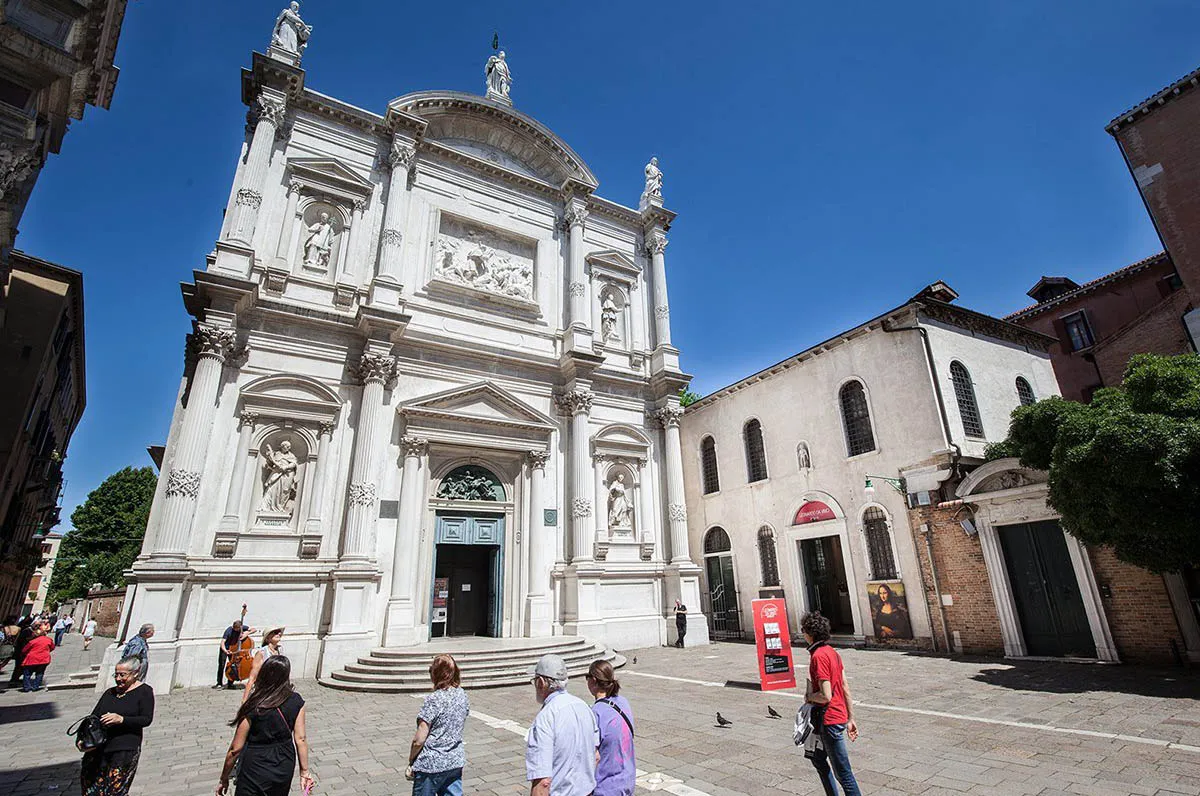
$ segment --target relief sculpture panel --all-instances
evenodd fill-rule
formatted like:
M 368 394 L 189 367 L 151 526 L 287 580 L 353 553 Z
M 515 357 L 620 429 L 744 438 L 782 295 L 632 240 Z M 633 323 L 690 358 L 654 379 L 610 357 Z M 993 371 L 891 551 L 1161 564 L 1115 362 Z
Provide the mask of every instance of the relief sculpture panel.
M 435 247 L 434 278 L 504 298 L 528 302 L 534 301 L 533 286 L 536 248 L 534 242 L 503 235 L 495 231 L 476 226 L 444 214 L 441 218 Z

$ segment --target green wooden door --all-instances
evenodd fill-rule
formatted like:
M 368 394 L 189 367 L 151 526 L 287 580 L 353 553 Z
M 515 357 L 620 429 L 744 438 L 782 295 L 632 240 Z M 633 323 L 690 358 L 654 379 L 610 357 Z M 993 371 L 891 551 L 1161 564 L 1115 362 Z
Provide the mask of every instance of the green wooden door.
M 1096 657 L 1096 647 L 1087 619 L 1082 597 L 1063 533 L 1057 520 L 997 527 L 999 535 L 1027 654 L 1034 656 L 1063 657 Z

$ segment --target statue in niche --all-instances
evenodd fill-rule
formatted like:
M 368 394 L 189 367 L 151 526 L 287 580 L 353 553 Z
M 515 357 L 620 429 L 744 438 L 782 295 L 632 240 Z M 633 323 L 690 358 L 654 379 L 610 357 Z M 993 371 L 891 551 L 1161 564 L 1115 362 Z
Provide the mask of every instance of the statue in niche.
M 801 443 L 798 449 L 799 468 L 803 470 L 810 469 L 812 466 L 809 449 L 806 443 Z
M 601 332 L 602 340 L 605 341 L 618 338 L 616 326 L 617 328 L 619 309 L 611 294 L 607 294 L 602 302 L 601 311 Z
M 312 26 L 305 24 L 299 14 L 300 4 L 296 2 L 291 2 L 289 7 L 282 10 L 278 16 L 272 32 L 271 46 L 299 55 L 303 52 L 312 31 Z
M 304 242 L 304 265 L 316 268 L 327 269 L 329 265 L 333 241 L 335 236 L 334 229 L 328 212 L 320 212 L 317 222 L 307 227 L 307 236 Z
M 608 514 L 609 529 L 632 529 L 632 507 L 627 496 L 627 492 L 624 482 L 624 474 L 619 472 L 609 487 Z
M 645 168 L 645 187 L 643 196 L 648 197 L 662 197 L 662 189 L 663 175 L 660 169 L 659 170 L 657 157 L 652 157 L 650 161 Z
M 505 51 L 500 51 L 488 59 L 485 70 L 487 86 L 487 95 L 508 99 L 512 81 L 510 71 L 506 61 Z
M 297 491 L 298 481 L 297 475 L 298 465 L 297 457 L 291 452 L 291 441 L 285 440 L 280 443 L 279 451 L 273 450 L 270 444 L 266 444 L 263 467 L 264 487 L 263 496 L 258 509 L 260 512 L 279 513 L 291 516 Z

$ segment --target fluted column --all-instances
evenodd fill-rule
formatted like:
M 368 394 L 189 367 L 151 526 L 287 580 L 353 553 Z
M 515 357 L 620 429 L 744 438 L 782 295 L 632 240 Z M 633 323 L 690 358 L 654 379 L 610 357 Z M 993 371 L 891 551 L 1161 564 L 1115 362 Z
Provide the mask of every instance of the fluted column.
M 255 124 L 241 184 L 235 199 L 235 218 L 231 228 L 230 236 L 233 240 L 248 244 L 252 242 L 274 142 L 283 124 L 286 110 L 286 102 L 284 96 L 264 91 L 257 96 L 249 114 Z
M 606 467 L 609 462 L 609 457 L 602 455 L 592 456 L 592 465 L 594 481 L 594 492 L 596 504 L 593 540 L 600 540 L 602 532 L 605 539 L 612 531 L 608 526 L 607 508 L 608 496 L 605 481 L 605 473 Z
M 571 501 L 571 523 L 573 543 L 572 563 L 592 561 L 594 532 L 591 518 L 593 510 L 593 490 L 592 475 L 589 470 L 590 458 L 588 451 L 588 431 L 589 415 L 594 395 L 586 390 L 573 390 L 559 395 L 558 401 L 562 411 L 570 416 L 570 468 L 572 496 Z
M 401 287 L 401 261 L 403 236 L 409 196 L 408 176 L 416 156 L 416 150 L 409 141 L 395 138 L 388 156 L 391 171 L 386 200 L 376 281 L 388 283 L 398 291 Z
M 547 451 L 533 450 L 527 453 L 530 480 L 529 505 L 530 525 L 527 536 L 530 549 L 529 554 L 529 567 L 528 594 L 532 597 L 540 597 L 548 594 L 547 564 L 543 496 L 543 489 L 545 478 L 545 468 L 550 455 Z
M 387 433 L 384 400 L 385 385 L 394 378 L 396 369 L 395 357 L 365 351 L 355 369 L 363 383 L 361 406 L 355 438 L 355 448 L 352 466 L 346 533 L 341 557 L 343 561 L 366 560 L 374 556 L 378 467 L 376 453 Z
M 197 359 L 191 382 L 187 405 L 171 460 L 165 497 L 164 515 L 151 555 L 183 558 L 187 550 L 192 521 L 195 511 L 224 361 L 235 350 L 236 340 L 233 330 L 199 322 L 188 341 L 190 349 Z
M 393 558 L 391 599 L 411 600 L 413 579 L 416 573 L 415 562 L 415 543 L 419 536 L 421 501 L 419 491 L 421 459 L 426 455 L 428 440 L 414 436 L 403 436 L 400 441 L 403 457 L 400 502 L 398 516 L 397 535 Z
M 646 251 L 651 260 L 651 273 L 653 289 L 655 328 L 655 346 L 671 345 L 670 323 L 664 253 L 668 242 L 664 233 L 656 228 L 646 234 Z
M 225 512 L 220 525 L 221 530 L 227 532 L 237 532 L 241 530 L 241 521 L 240 512 L 244 487 L 246 463 L 249 455 L 249 447 L 253 431 L 258 419 L 258 413 L 247 410 L 239 414 L 239 438 L 225 508 Z
M 569 287 L 568 325 L 591 329 L 591 308 L 588 296 L 585 269 L 585 256 L 583 239 L 584 226 L 588 213 L 585 201 L 582 197 L 572 196 L 567 202 L 564 214 L 564 223 L 569 232 Z
M 335 426 L 334 421 L 324 421 L 319 424 L 318 433 L 318 449 L 314 472 L 309 486 L 310 496 L 307 518 L 305 522 L 305 532 L 309 534 L 316 534 L 321 532 L 321 520 L 323 509 L 323 497 L 326 487 L 332 434 Z
M 664 429 L 664 456 L 666 473 L 667 503 L 670 532 L 672 563 L 690 561 L 681 446 L 679 426 L 683 411 L 682 407 L 670 406 L 659 410 L 656 414 Z

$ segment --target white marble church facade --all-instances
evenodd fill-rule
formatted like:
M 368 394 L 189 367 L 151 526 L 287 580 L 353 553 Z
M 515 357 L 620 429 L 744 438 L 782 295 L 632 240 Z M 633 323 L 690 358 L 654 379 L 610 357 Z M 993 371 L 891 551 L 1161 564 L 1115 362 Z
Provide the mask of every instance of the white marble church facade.
M 194 329 L 142 554 L 131 569 L 122 635 L 153 622 L 150 681 L 157 689 L 212 682 L 219 635 L 247 604 L 249 623 L 287 625 L 286 648 L 298 676 L 325 675 L 377 647 L 419 645 L 448 632 L 513 638 L 580 634 L 622 650 L 674 641 L 673 600 L 699 607 L 698 569 L 689 559 L 677 395 L 687 381 L 671 342 L 664 255 L 672 212 L 663 208 L 657 165 L 647 167 L 647 191 L 636 210 L 596 196 L 597 179 L 574 151 L 548 128 L 511 106 L 507 62 L 488 74 L 487 97 L 449 90 L 402 95 L 377 114 L 309 90 L 299 56 L 310 32 L 279 38 L 242 73 L 250 121 L 216 247 L 182 292 Z M 689 626 L 688 643 L 707 641 L 706 623 L 697 610 Z

